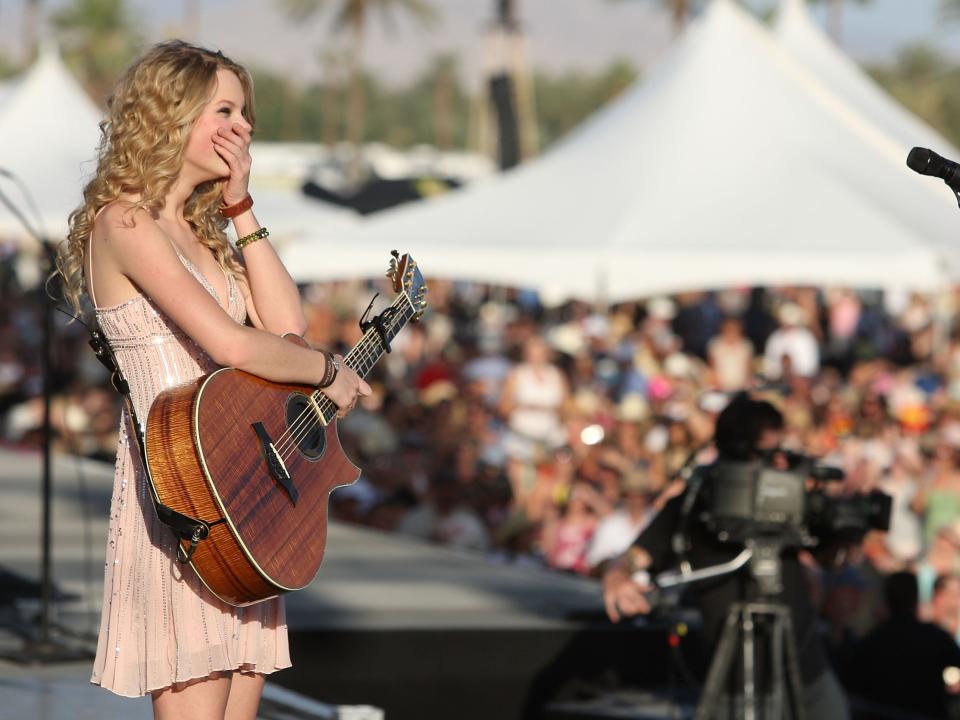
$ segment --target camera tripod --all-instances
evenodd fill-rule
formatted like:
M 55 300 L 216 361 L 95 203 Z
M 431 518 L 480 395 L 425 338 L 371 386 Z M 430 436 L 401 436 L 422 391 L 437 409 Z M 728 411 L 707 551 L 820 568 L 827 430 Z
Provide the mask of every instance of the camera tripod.
M 790 609 L 778 603 L 760 601 L 733 604 L 728 612 L 721 635 L 696 712 L 695 720 L 724 720 L 729 717 L 741 717 L 745 720 L 806 720 L 802 699 L 802 691 L 797 650 L 794 639 Z M 735 664 L 738 649 L 741 658 L 743 675 L 742 690 L 743 709 L 732 715 L 725 711 L 723 704 L 740 699 L 735 692 L 732 697 L 724 690 L 732 685 L 736 670 Z M 759 643 L 766 645 L 769 668 L 769 691 L 764 693 L 758 681 L 757 652 Z
M 748 720 L 807 720 L 802 703 L 802 687 L 792 619 L 788 606 L 767 599 L 757 601 L 733 603 L 728 611 L 720 638 L 695 715 L 695 720 L 725 720 L 734 718 Z M 669 589 L 737 572 L 748 564 L 761 589 L 761 598 L 767 598 L 781 590 L 779 554 L 779 545 L 760 541 L 750 543 L 737 557 L 724 564 L 693 570 L 689 568 L 660 574 L 656 579 L 657 588 Z M 769 689 L 765 692 L 759 681 L 757 658 L 760 647 L 769 665 Z M 743 708 L 730 712 L 726 705 L 741 699 L 738 690 L 742 690 Z M 736 660 L 742 659 L 743 683 L 736 683 Z M 732 693 L 724 691 L 732 686 L 737 689 Z

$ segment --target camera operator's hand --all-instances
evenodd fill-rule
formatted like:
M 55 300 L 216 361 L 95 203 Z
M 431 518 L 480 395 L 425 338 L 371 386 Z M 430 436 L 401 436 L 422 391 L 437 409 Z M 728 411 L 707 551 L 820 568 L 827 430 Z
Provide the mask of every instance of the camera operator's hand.
M 626 555 L 613 562 L 603 576 L 603 592 L 606 611 L 612 622 L 619 622 L 621 618 L 641 614 L 648 614 L 652 608 L 644 593 L 652 590 L 650 586 L 636 582 L 633 578 L 633 572 L 649 565 L 649 556 L 641 550 L 632 556 Z

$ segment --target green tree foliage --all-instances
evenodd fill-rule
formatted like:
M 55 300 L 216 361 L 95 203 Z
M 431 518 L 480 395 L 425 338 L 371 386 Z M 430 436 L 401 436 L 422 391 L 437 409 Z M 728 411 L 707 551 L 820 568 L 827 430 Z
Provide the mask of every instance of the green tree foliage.
M 960 146 L 960 64 L 951 61 L 936 49 L 925 45 L 916 45 L 903 50 L 892 65 L 870 68 L 871 74 L 891 95 L 941 133 L 956 146 Z
M 560 76 L 553 76 L 537 72 L 534 80 L 540 135 L 544 147 L 554 142 L 620 93 L 637 79 L 637 72 L 628 61 L 618 60 L 596 76 L 579 73 L 571 73 Z
M 945 20 L 951 22 L 960 22 L 960 0 L 941 0 L 941 13 L 944 19 Z
M 400 148 L 423 143 L 454 148 L 466 148 L 470 117 L 471 97 L 460 81 L 455 58 L 446 54 L 435 58 L 412 84 L 399 88 L 386 86 L 369 73 L 362 74 L 360 80 L 366 101 L 368 115 L 363 140 L 383 142 Z M 332 120 L 339 131 L 343 132 L 342 89 L 318 83 L 305 88 L 294 86 L 282 75 L 255 67 L 252 72 L 255 84 L 258 140 L 292 140 L 324 141 L 324 127 Z M 626 61 L 618 61 L 596 74 L 574 73 L 557 76 L 541 73 L 535 75 L 536 98 L 541 136 L 545 145 L 555 141 L 630 85 L 637 77 L 637 71 Z M 340 98 L 340 102 L 332 103 L 330 98 Z
M 66 60 L 93 97 L 99 100 L 104 99 L 112 85 L 142 46 L 142 39 L 136 23 L 123 0 L 73 0 L 51 17 Z
M 4 79 L 18 74 L 22 69 L 4 54 L 0 51 L 0 79 Z
M 303 123 L 302 110 L 304 102 L 302 91 L 292 85 L 283 77 L 270 71 L 254 67 L 251 71 L 255 90 L 256 132 L 257 139 L 293 140 L 303 138 L 305 134 Z
M 377 12 L 392 25 L 395 12 L 400 11 L 423 25 L 432 25 L 438 16 L 430 4 L 424 0 L 277 0 L 293 22 L 302 22 L 315 16 L 335 3 L 336 7 L 332 27 L 334 33 L 346 32 L 350 35 L 349 74 L 349 94 L 347 116 L 347 137 L 356 144 L 366 136 L 364 127 L 367 114 L 367 95 L 364 91 L 367 82 L 362 65 L 362 52 L 371 16 Z

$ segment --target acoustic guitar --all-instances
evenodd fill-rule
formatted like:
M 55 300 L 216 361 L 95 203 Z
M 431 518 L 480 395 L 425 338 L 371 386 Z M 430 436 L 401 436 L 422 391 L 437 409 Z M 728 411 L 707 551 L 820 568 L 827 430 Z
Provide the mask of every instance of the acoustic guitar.
M 323 559 L 327 533 L 329 496 L 333 489 L 355 483 L 360 471 L 344 454 L 337 433 L 337 407 L 313 386 L 271 382 L 234 368 L 224 368 L 161 393 L 152 404 L 147 421 L 144 453 L 156 500 L 178 513 L 201 521 L 204 539 L 180 539 L 181 557 L 188 560 L 210 591 L 230 605 L 248 605 L 307 586 L 317 574 Z M 413 259 L 395 252 L 387 274 L 397 295 L 391 305 L 364 326 L 364 336 L 344 358 L 344 363 L 364 378 L 390 346 L 390 342 L 408 322 L 420 320 L 426 308 L 426 285 Z M 287 339 L 306 346 L 304 339 L 290 335 Z

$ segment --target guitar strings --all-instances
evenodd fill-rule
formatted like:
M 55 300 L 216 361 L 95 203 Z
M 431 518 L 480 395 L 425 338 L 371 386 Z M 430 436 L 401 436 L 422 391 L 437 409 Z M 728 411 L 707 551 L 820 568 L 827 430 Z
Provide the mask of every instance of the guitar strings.
M 288 455 L 282 455 L 290 449 L 291 444 L 296 445 L 314 429 L 319 421 L 309 404 L 290 425 L 288 429 L 278 437 L 275 447 L 285 460 Z M 355 352 L 365 356 L 358 359 L 368 360 L 373 358 L 375 349 L 365 343 L 375 334 L 375 329 L 371 328 L 343 360 L 345 364 L 351 367 Z M 322 416 L 326 421 L 326 411 L 330 408 L 321 406 L 318 400 L 319 391 L 315 391 L 311 396 Z M 329 399 L 324 396 L 323 400 L 329 402 Z
M 308 409 L 304 410 L 291 426 L 292 435 L 278 452 L 282 452 L 284 460 L 291 455 L 290 449 L 292 444 L 294 451 L 301 441 L 320 424 L 326 424 L 327 420 L 327 413 L 332 410 L 335 412 L 340 408 L 318 390 L 311 397 L 317 404 L 323 419 L 323 423 Z M 355 360 L 355 355 L 359 354 L 361 359 L 366 361 L 379 359 L 379 348 L 363 344 L 376 331 L 372 328 L 344 360 L 348 364 Z M 403 313 L 402 318 L 405 321 L 415 313 L 411 302 L 410 306 L 411 314 Z M 391 318 L 390 326 L 394 325 L 396 318 Z M 403 294 L 403 298 L 409 299 Z
M 297 444 L 316 427 L 318 420 L 308 406 L 291 425 L 290 429 L 293 433 L 292 442 Z M 351 368 L 358 354 L 363 361 L 376 360 L 377 348 L 365 343 L 371 339 L 377 331 L 372 327 L 364 336 L 362 340 L 355 346 L 344 360 Z M 323 394 L 318 390 L 311 395 L 311 399 L 316 402 L 324 423 L 327 422 L 327 412 L 332 409 L 338 409 L 336 405 L 325 396 L 319 397 Z M 287 451 L 290 446 L 289 440 L 283 447 L 283 452 Z M 393 304 L 394 308 L 401 298 L 398 298 Z M 306 425 L 301 424 L 306 418 Z M 393 318 L 390 325 L 394 325 Z M 406 297 L 404 294 L 399 297 Z
M 289 450 L 294 449 L 314 430 L 324 422 L 328 422 L 327 417 L 327 411 L 336 406 L 325 396 L 321 396 L 318 390 L 309 397 L 316 403 L 316 408 L 309 404 L 294 421 L 281 437 L 283 442 L 277 444 L 277 451 L 285 459 L 290 456 Z M 366 352 L 364 357 L 356 358 L 351 354 L 344 358 L 344 364 L 354 369 L 352 362 L 354 359 L 367 360 L 372 359 L 375 351 L 370 347 Z M 315 414 L 318 409 L 323 421 Z
M 287 459 L 291 454 L 291 448 L 295 449 L 321 422 L 309 405 L 301 413 L 278 439 L 276 449 L 283 459 Z M 356 359 L 365 362 L 378 359 L 379 348 L 367 343 L 376 332 L 376 328 L 371 328 L 343 360 L 353 370 Z M 327 413 L 332 409 L 339 409 L 330 399 L 317 390 L 311 396 L 326 423 Z M 414 310 L 409 298 L 405 293 L 401 293 L 391 306 L 398 310 L 398 303 L 403 299 Z M 388 329 L 392 328 L 398 318 L 394 316 L 390 321 Z M 406 320 L 412 316 L 403 313 L 400 318 Z
M 303 437 L 301 433 L 303 420 L 307 420 L 307 432 L 311 431 L 311 419 L 317 419 L 312 407 L 308 405 L 293 421 L 283 433 L 276 439 L 275 446 L 278 453 L 283 453 L 288 449 L 291 440 L 296 443 Z M 367 351 L 365 344 L 371 337 L 373 331 L 371 328 L 344 359 L 344 364 L 349 364 L 354 358 L 354 354 L 360 351 Z M 311 399 L 316 401 L 316 392 L 311 395 Z M 318 409 L 323 413 L 318 404 Z

